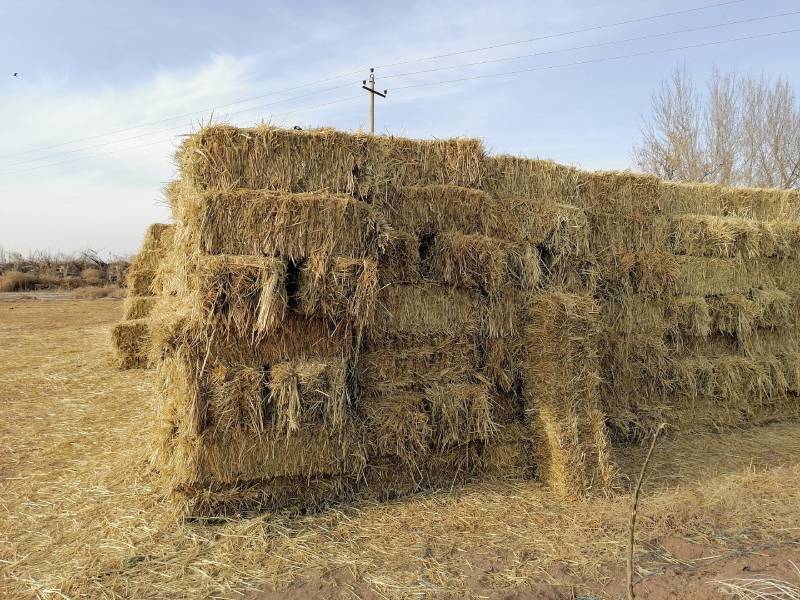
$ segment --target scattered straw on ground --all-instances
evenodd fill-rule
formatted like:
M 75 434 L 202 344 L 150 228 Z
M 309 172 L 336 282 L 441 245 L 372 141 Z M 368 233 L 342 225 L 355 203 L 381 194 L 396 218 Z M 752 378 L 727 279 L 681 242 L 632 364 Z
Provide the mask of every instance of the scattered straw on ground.
M 109 362 L 108 327 L 121 316 L 121 303 L 105 301 L 26 302 L 0 303 L 0 401 L 4 408 L 0 417 L 0 596 L 14 598 L 231 598 L 255 589 L 282 588 L 333 572 L 341 572 L 382 598 L 484 597 L 501 590 L 513 590 L 537 581 L 599 594 L 608 578 L 623 565 L 629 497 L 569 502 L 559 500 L 533 482 L 486 483 L 379 504 L 358 505 L 295 518 L 277 514 L 215 524 L 175 522 L 147 470 L 147 437 L 153 392 L 150 372 L 114 370 Z M 641 503 L 638 534 L 639 566 L 654 571 L 654 549 L 666 535 L 695 541 L 719 555 L 747 546 L 800 543 L 800 462 L 797 447 L 800 425 L 787 424 L 726 435 L 674 438 L 661 444 L 650 467 L 651 476 Z M 618 457 L 624 474 L 634 472 L 642 453 L 635 448 Z

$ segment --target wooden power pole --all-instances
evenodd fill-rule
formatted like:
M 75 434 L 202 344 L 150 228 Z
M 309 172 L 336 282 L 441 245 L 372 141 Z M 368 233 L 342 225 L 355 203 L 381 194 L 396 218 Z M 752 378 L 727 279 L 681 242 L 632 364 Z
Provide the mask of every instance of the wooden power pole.
M 369 94 L 370 100 L 370 133 L 374 134 L 375 130 L 375 95 L 385 98 L 389 90 L 385 90 L 381 93 L 375 89 L 375 83 L 374 68 L 370 68 L 369 80 L 362 80 L 362 88 L 371 93 Z

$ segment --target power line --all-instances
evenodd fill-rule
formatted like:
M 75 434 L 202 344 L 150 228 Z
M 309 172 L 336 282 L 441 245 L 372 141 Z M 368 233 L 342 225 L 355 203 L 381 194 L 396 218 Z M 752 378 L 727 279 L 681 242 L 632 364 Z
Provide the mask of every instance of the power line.
M 505 72 L 472 76 L 437 82 L 433 84 L 428 83 L 412 84 L 391 89 L 395 91 L 425 86 L 440 85 L 465 81 L 504 76 L 590 64 L 614 61 L 696 48 L 777 36 L 800 32 L 800 28 L 714 41 L 669 48 L 587 60 L 536 67 Z M 68 163 L 96 158 L 144 147 L 148 147 L 164 142 L 165 140 L 158 141 L 90 156 L 77 158 L 15 171 L 0 173 L 0 175 L 10 175 Z M 310 110 L 347 101 L 362 98 L 360 94 L 320 104 L 278 113 L 272 116 L 281 116 L 306 110 Z
M 594 31 L 625 25 L 648 21 L 742 3 L 749 0 L 729 0 L 697 7 L 667 12 L 584 28 L 550 34 L 542 36 L 492 45 L 433 55 L 380 65 L 376 68 L 393 67 L 495 49 Z M 271 96 L 342 79 L 366 71 L 368 66 L 360 69 L 328 77 L 291 87 L 272 91 L 267 93 L 201 110 L 189 112 L 111 131 L 21 151 L 0 155 L 0 159 L 29 154 L 114 135 L 179 119 L 206 113 Z
M 799 15 L 800 11 L 793 11 L 758 17 L 730 21 L 722 23 L 683 29 L 617 40 L 613 40 L 578 46 L 555 49 L 515 56 L 492 59 L 402 73 L 384 75 L 388 79 L 407 77 L 422 74 L 518 60 L 578 50 L 602 47 L 695 32 L 789 16 Z M 192 127 L 190 123 L 142 133 L 124 138 L 100 143 L 7 164 L 6 167 L 11 167 L 38 162 L 61 156 L 83 152 L 89 150 L 143 138 L 186 127 Z M 348 83 L 305 94 L 239 110 L 226 115 L 230 116 L 261 109 L 271 106 L 344 88 L 352 85 Z
M 181 129 L 191 127 L 192 123 L 184 124 L 155 130 L 120 139 L 100 143 L 75 149 L 63 151 L 47 155 L 7 164 L 6 167 L 10 167 L 25 164 L 33 163 L 55 157 L 82 152 L 92 149 L 143 138 L 177 129 Z M 288 98 L 265 104 L 259 105 L 236 111 L 227 114 L 227 116 L 231 116 L 265 108 L 271 106 L 320 94 L 352 86 L 349 83 L 301 95 Z
M 489 50 L 540 41 L 582 33 L 596 31 L 613 27 L 648 21 L 673 16 L 741 3 L 749 0 L 729 0 L 722 2 L 703 6 L 630 19 L 613 23 L 588 27 L 531 38 L 464 50 L 440 54 L 414 59 L 379 65 L 375 68 L 385 68 L 444 58 Z
M 364 70 L 361 69 L 287 88 L 259 95 L 204 109 L 185 113 L 116 130 L 75 139 L 60 143 L 17 152 L 0 155 L 0 159 L 32 153 L 99 138 L 115 135 L 142 128 L 160 124 L 170 121 L 202 114 L 268 97 L 340 79 L 360 73 Z M 339 89 L 352 84 L 347 84 L 326 90 Z
M 800 11 L 792 11 L 770 15 L 737 20 L 721 23 L 640 36 L 618 40 L 613 40 L 563 48 L 559 48 L 526 54 L 478 61 L 401 73 L 382 75 L 386 79 L 390 79 L 410 76 L 427 73 L 443 71 L 482 65 L 499 63 L 559 53 L 614 45 L 633 42 L 713 29 L 742 24 L 789 16 L 799 15 Z
M 800 28 L 735 38 L 655 50 L 580 61 L 535 67 L 510 71 L 464 77 L 430 83 L 421 83 L 389 88 L 389 92 L 420 87 L 429 87 L 459 82 L 513 75 L 538 71 L 542 71 L 574 66 L 599 63 L 652 55 L 696 48 L 777 36 L 800 32 Z
M 79 157 L 13 171 L 0 173 L 0 176 L 4 176 L 27 172 L 59 165 L 72 163 L 84 160 L 89 160 L 132 150 L 144 148 L 162 144 L 171 140 L 183 136 L 177 135 L 167 139 L 161 139 L 156 141 L 101 153 L 93 155 Z M 273 114 L 272 117 L 283 116 L 309 110 L 313 110 L 331 105 L 362 98 L 362 94 L 359 94 L 311 106 L 301 107 L 291 110 Z M 260 123 L 260 120 L 247 125 L 254 126 Z M 171 131 L 179 127 L 172 127 Z

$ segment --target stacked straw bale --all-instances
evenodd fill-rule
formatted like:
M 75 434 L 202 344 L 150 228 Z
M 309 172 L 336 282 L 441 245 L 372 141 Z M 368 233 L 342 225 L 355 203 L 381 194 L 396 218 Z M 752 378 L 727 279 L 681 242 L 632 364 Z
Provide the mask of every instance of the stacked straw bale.
M 650 435 L 662 420 L 685 431 L 741 427 L 800 415 L 795 383 L 797 363 L 797 276 L 800 223 L 790 216 L 797 208 L 797 193 L 723 189 L 716 186 L 678 186 L 663 183 L 662 211 L 654 219 L 667 234 L 655 248 L 610 256 L 602 296 L 607 331 L 604 362 L 605 408 L 613 436 L 620 441 L 638 440 Z M 763 216 L 766 220 L 757 220 L 740 214 Z M 786 206 L 793 199 L 795 209 Z
M 289 507 L 307 509 L 350 497 L 387 498 L 424 489 L 449 487 L 479 477 L 537 477 L 564 497 L 609 491 L 615 480 L 608 441 L 641 440 L 662 418 L 686 428 L 730 427 L 797 415 L 800 368 L 796 346 L 800 290 L 796 280 L 800 236 L 793 215 L 800 206 L 799 194 L 663 184 L 653 177 L 624 173 L 590 173 L 546 161 L 486 156 L 478 140 L 416 141 L 326 130 L 290 131 L 264 126 L 248 130 L 216 125 L 187 138 L 177 155 L 181 178 L 166 189 L 175 222 L 172 242 L 156 276 L 159 297 L 148 323 L 154 341 L 148 359 L 157 365 L 161 427 L 154 459 L 179 506 L 191 516 Z
M 150 365 L 150 336 L 149 317 L 155 306 L 161 292 L 158 277 L 162 264 L 172 243 L 173 225 L 155 223 L 148 227 L 140 252 L 135 256 L 128 271 L 127 280 L 128 293 L 123 305 L 123 319 L 112 328 L 111 337 L 115 364 L 121 369 L 146 368 Z

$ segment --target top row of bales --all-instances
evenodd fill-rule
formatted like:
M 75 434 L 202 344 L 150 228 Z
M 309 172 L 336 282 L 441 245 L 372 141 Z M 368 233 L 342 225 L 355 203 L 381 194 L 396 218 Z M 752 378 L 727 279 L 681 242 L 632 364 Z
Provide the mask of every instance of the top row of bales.
M 458 139 L 423 141 L 358 133 L 351 134 L 330 129 L 293 131 L 265 126 L 245 130 L 228 126 L 215 126 L 204 129 L 187 139 L 177 154 L 182 178 L 201 190 L 244 188 L 299 192 L 325 190 L 365 199 L 378 197 L 391 188 L 412 185 L 446 184 L 481 189 L 497 197 L 517 197 L 582 207 L 599 207 L 608 202 L 638 211 L 667 214 L 688 213 L 766 220 L 796 220 L 800 209 L 800 192 L 789 190 L 730 188 L 714 184 L 687 184 L 663 182 L 654 177 L 623 172 L 590 172 L 544 160 L 501 155 L 493 157 L 487 156 L 479 139 Z

